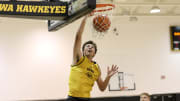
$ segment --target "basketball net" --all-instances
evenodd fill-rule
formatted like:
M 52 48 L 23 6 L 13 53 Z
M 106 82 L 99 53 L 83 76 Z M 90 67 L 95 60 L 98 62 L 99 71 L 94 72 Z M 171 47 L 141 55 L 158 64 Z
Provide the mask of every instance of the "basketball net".
M 92 37 L 97 38 L 103 38 L 109 31 L 110 29 L 111 31 L 112 25 L 112 21 L 113 17 L 112 13 L 113 15 L 113 10 L 115 7 L 115 5 L 113 4 L 96 4 L 96 9 L 90 14 L 91 22 L 90 23 L 92 31 Z M 93 25 L 93 19 L 97 16 L 99 15 L 106 16 L 109 18 L 109 19 L 111 23 L 110 28 L 105 32 L 100 32 L 95 29 Z

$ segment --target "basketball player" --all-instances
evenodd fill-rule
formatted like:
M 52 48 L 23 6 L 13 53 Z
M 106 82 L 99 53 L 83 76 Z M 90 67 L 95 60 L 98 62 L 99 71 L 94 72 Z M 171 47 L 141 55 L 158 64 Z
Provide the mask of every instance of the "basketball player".
M 151 99 L 150 95 L 147 93 L 142 93 L 140 96 L 140 101 L 150 101 Z
M 118 72 L 118 68 L 116 65 L 112 65 L 112 67 L 111 68 L 107 67 L 107 75 L 104 81 L 102 80 L 101 75 L 100 69 L 98 65 L 93 59 L 97 51 L 97 47 L 95 43 L 93 41 L 89 41 L 83 44 L 82 51 L 81 50 L 81 46 L 82 36 L 84 29 L 87 17 L 87 15 L 82 21 L 79 29 L 76 34 L 73 51 L 73 60 L 71 68 L 70 76 L 69 81 L 69 89 L 67 101 L 90 101 L 90 91 L 91 91 L 95 81 L 96 81 L 98 86 L 101 91 L 104 91 L 106 88 L 110 79 L 114 74 Z

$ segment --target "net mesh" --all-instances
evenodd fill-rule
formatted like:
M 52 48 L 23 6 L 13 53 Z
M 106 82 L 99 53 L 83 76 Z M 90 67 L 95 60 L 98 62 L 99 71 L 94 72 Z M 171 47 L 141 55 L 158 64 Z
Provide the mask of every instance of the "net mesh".
M 115 6 L 112 4 L 97 4 L 97 7 L 93 13 L 92 11 L 91 18 L 91 23 L 92 33 L 92 37 L 99 38 L 103 38 L 109 31 L 110 29 L 111 31 L 112 24 L 113 14 L 113 10 Z

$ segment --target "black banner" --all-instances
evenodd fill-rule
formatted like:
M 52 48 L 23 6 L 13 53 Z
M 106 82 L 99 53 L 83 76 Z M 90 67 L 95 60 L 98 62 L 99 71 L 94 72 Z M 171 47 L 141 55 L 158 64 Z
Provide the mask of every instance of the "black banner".
M 47 16 L 51 17 L 68 16 L 68 2 L 54 2 L 38 1 L 13 1 L 15 2 L 9 1 L 0 1 L 0 16 L 16 15 L 25 16 L 23 17 L 32 16 L 44 16 L 49 17 Z

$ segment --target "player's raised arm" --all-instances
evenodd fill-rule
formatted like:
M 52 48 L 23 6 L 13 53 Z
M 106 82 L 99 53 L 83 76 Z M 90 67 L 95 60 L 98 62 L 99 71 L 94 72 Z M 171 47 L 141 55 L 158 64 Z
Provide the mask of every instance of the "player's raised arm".
M 73 54 L 73 61 L 72 65 L 75 65 L 78 61 L 83 55 L 81 51 L 81 48 L 82 36 L 86 22 L 87 16 L 85 16 L 85 17 L 82 21 L 80 26 L 76 34 L 74 43 Z

